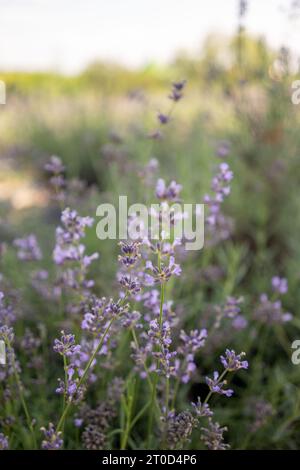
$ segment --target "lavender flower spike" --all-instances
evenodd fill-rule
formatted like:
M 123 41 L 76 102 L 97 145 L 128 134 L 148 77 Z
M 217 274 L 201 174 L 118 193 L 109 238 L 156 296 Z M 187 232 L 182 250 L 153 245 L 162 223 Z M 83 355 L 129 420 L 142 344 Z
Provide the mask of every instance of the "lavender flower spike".
M 63 440 L 61 438 L 61 432 L 56 432 L 56 431 L 53 424 L 49 422 L 48 429 L 42 426 L 41 430 L 44 434 L 45 439 L 42 442 L 42 449 L 47 450 L 54 450 L 59 449 L 61 448 L 63 444 Z
M 208 377 L 206 377 L 206 382 L 209 387 L 209 388 L 212 393 L 216 393 L 227 396 L 227 397 L 231 397 L 234 393 L 232 389 L 226 389 L 222 388 L 226 385 L 227 381 L 225 379 L 224 381 L 220 381 L 219 372 L 215 371 L 212 379 Z

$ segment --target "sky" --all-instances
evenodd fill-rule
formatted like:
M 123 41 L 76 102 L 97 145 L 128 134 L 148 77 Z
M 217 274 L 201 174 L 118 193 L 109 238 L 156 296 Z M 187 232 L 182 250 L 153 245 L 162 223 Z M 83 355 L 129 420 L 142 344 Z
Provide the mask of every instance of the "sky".
M 237 8 L 238 0 L 0 0 L 0 70 L 54 70 L 66 73 L 76 73 L 96 59 L 116 61 L 131 67 L 143 66 L 150 62 L 163 63 L 172 59 L 177 50 L 199 51 L 203 42 L 209 33 L 234 34 L 237 26 Z M 249 7 L 244 23 L 248 32 L 258 35 L 264 35 L 272 46 L 288 45 L 300 57 L 300 46 L 299 21 L 288 21 L 287 7 L 293 0 L 249 0 Z

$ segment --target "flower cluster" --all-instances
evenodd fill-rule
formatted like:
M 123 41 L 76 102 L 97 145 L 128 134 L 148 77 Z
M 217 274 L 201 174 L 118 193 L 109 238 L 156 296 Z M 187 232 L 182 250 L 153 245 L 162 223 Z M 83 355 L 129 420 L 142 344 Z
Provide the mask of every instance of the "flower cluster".
M 292 320 L 293 317 L 291 313 L 283 311 L 281 300 L 277 300 L 273 302 L 268 298 L 267 294 L 261 294 L 259 303 L 254 312 L 254 318 L 259 321 L 263 323 L 273 324 L 276 323 L 284 323 Z
M 288 283 L 286 278 L 281 278 L 278 276 L 274 276 L 271 281 L 273 291 L 279 294 L 283 294 L 287 293 L 288 289 Z
M 211 393 L 215 393 L 229 397 L 231 397 L 234 393 L 232 389 L 224 389 L 228 381 L 222 380 L 227 372 L 232 372 L 236 371 L 240 369 L 248 369 L 248 362 L 241 359 L 245 354 L 244 352 L 237 354 L 232 350 L 226 349 L 224 356 L 220 356 L 221 362 L 225 370 L 223 372 L 220 377 L 218 372 L 214 370 L 213 378 L 206 377 L 206 382 L 209 387 Z
M 217 174 L 213 177 L 211 187 L 213 192 L 213 196 L 206 194 L 204 198 L 204 203 L 207 204 L 209 211 L 206 221 L 212 237 L 217 238 L 224 239 L 228 238 L 230 226 L 228 219 L 221 213 L 221 205 L 226 197 L 230 194 L 230 183 L 233 177 L 233 173 L 230 169 L 227 163 L 224 162 L 219 165 Z
M 227 431 L 227 427 L 221 427 L 218 422 L 213 422 L 211 418 L 209 418 L 208 427 L 202 427 L 201 430 L 203 433 L 201 438 L 209 450 L 225 450 L 230 448 L 230 446 L 224 443 L 223 432 Z
M 182 185 L 178 184 L 175 180 L 171 181 L 169 185 L 167 187 L 165 180 L 163 179 L 158 179 L 155 192 L 156 196 L 159 200 L 166 200 L 171 202 L 175 202 L 179 201 L 179 196 L 182 189 Z
M 181 344 L 177 347 L 177 357 L 175 362 L 176 372 L 177 377 L 181 380 L 182 383 L 188 383 L 196 370 L 195 358 L 195 354 L 205 345 L 205 341 L 207 337 L 207 332 L 206 328 L 201 330 L 193 330 L 188 334 L 183 330 L 181 330 L 180 335 Z
M 221 361 L 225 369 L 229 371 L 236 371 L 240 369 L 247 369 L 248 367 L 248 361 L 242 360 L 242 357 L 246 355 L 245 354 L 244 352 L 237 354 L 232 350 L 226 349 L 225 354 L 225 356 L 221 356 Z
M 0 291 L 0 324 L 2 325 L 6 325 L 10 326 L 14 323 L 16 319 L 16 315 L 14 310 L 12 306 L 5 303 L 4 296 L 5 298 L 4 293 Z
M 18 249 L 17 254 L 18 258 L 23 261 L 34 261 L 39 260 L 42 258 L 42 254 L 35 235 L 31 234 L 26 237 L 17 239 L 15 239 L 13 243 L 16 248 Z
M 170 324 L 166 321 L 163 322 L 161 326 L 159 324 L 157 320 L 152 320 L 150 323 L 150 328 L 148 332 L 149 339 L 154 346 L 158 346 L 159 351 L 153 350 L 152 355 L 158 362 L 156 372 L 163 374 L 168 378 L 175 372 L 175 367 L 173 359 L 177 353 L 176 351 L 170 351 L 171 344 L 172 344 Z
M 42 427 L 41 430 L 44 435 L 44 439 L 42 442 L 42 449 L 47 450 L 56 450 L 61 448 L 63 444 L 63 441 L 61 437 L 62 433 L 60 432 L 56 432 L 54 425 L 51 423 L 49 423 L 48 428 Z

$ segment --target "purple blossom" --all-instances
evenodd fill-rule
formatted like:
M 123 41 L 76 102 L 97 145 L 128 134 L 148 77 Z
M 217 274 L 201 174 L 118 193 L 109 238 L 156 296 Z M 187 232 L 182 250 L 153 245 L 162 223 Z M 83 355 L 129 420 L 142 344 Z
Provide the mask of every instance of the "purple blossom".
M 137 278 L 133 278 L 128 275 L 124 275 L 120 277 L 119 282 L 120 284 L 125 290 L 129 295 L 136 296 L 141 290 L 141 285 L 138 279 Z
M 44 167 L 47 172 L 50 173 L 50 184 L 53 190 L 54 194 L 54 199 L 58 201 L 64 201 L 66 195 L 65 194 L 64 189 L 66 185 L 65 177 L 64 176 L 65 168 L 60 158 L 54 155 L 50 159 L 45 165 Z
M 132 242 L 120 242 L 119 244 L 121 248 L 121 255 L 119 255 L 119 260 L 126 268 L 134 266 L 140 258 L 141 256 L 139 249 L 140 247 L 140 242 L 138 241 L 134 241 Z
M 188 441 L 197 422 L 193 415 L 188 411 L 184 411 L 177 414 L 173 411 L 168 413 L 167 417 L 163 417 L 162 420 L 165 425 L 167 437 L 167 442 L 168 448 L 172 449 L 176 449 L 180 446 L 184 446 L 184 443 Z
M 70 356 L 79 351 L 80 351 L 80 346 L 75 344 L 75 336 L 72 334 L 65 334 L 65 332 L 61 330 L 61 339 L 55 339 L 54 342 L 54 348 L 53 346 L 54 351 L 58 353 L 63 356 Z
M 56 432 L 54 425 L 51 423 L 49 423 L 48 428 L 42 427 L 41 430 L 42 431 L 44 435 L 44 439 L 42 442 L 42 449 L 47 450 L 54 450 L 59 449 L 63 446 L 63 441 L 61 437 L 62 433 L 60 432 Z
M 221 205 L 226 197 L 230 194 L 230 184 L 229 184 L 233 177 L 233 173 L 230 169 L 227 163 L 224 162 L 219 165 L 217 174 L 213 177 L 211 187 L 214 194 L 211 196 L 206 194 L 204 198 L 204 203 L 208 205 L 209 212 L 206 218 L 206 222 L 212 235 L 213 240 L 226 239 L 230 232 L 230 222 L 221 212 Z
M 186 84 L 186 80 L 183 80 L 179 81 L 173 82 L 171 92 L 169 96 L 170 99 L 175 102 L 179 101 L 183 97 L 183 93 L 182 92 Z
M 167 115 L 160 112 L 161 113 L 158 113 L 157 117 L 160 123 L 160 124 L 164 125 L 168 123 L 170 119 L 171 118 Z
M 278 276 L 274 276 L 276 277 L 273 277 L 271 282 L 272 286 L 274 292 L 281 294 L 284 294 L 288 292 L 288 282 L 286 278 L 281 278 Z
M 233 319 L 232 324 L 233 328 L 237 330 L 241 330 L 246 328 L 248 324 L 248 322 L 246 318 L 242 315 L 238 315 Z
M 225 356 L 220 356 L 222 364 L 223 364 L 224 368 L 228 370 L 229 371 L 236 371 L 240 369 L 247 369 L 248 367 L 248 362 L 243 360 L 242 361 L 242 357 L 246 355 L 245 354 L 244 352 L 239 353 L 241 354 L 237 354 L 232 350 L 226 349 L 225 354 Z
M 7 436 L 6 436 L 2 433 L 0 433 L 0 450 L 7 450 L 9 445 Z
M 46 163 L 44 167 L 46 171 L 50 172 L 48 173 L 58 174 L 63 173 L 65 170 L 65 168 L 60 158 L 54 155 L 52 157 L 51 155 L 49 162 Z
M 204 346 L 207 335 L 207 329 L 202 329 L 201 331 L 193 330 L 188 334 L 182 329 L 180 333 L 180 338 L 182 342 L 177 349 L 177 357 L 175 362 L 176 374 L 180 379 L 182 383 L 188 383 L 196 370 L 196 365 L 194 360 L 194 356 L 197 351 Z
M 162 200 L 166 200 L 170 201 L 175 202 L 179 200 L 179 195 L 182 189 L 182 185 L 178 184 L 174 180 L 170 182 L 169 186 L 166 185 L 165 180 L 159 178 L 156 185 L 156 189 L 155 193 L 157 198 Z
M 232 389 L 224 389 L 223 387 L 227 384 L 227 380 L 220 381 L 219 373 L 216 370 L 213 375 L 213 379 L 208 377 L 206 377 L 206 382 L 209 387 L 211 392 L 227 396 L 227 397 L 231 397 L 234 393 Z
M 193 407 L 197 417 L 199 418 L 204 417 L 209 417 L 213 416 L 213 413 L 210 408 L 208 404 L 209 403 L 202 403 L 200 398 L 199 396 L 196 403 L 192 402 L 191 404 Z
M 191 330 L 189 334 L 188 334 L 183 330 L 181 330 L 180 335 L 180 339 L 182 340 L 183 344 L 181 351 L 186 353 L 189 352 L 194 353 L 204 346 L 206 338 L 207 338 L 207 332 L 206 328 L 201 330 Z
M 18 239 L 15 239 L 13 243 L 16 248 L 18 249 L 17 254 L 18 258 L 23 261 L 34 261 L 39 260 L 42 258 L 42 254 L 35 235 L 31 234 L 26 237 Z
M 2 325 L 4 326 L 0 326 L 0 340 L 1 338 L 4 342 L 8 342 L 12 343 L 14 339 L 14 332 L 13 328 L 6 326 L 8 325 Z
M 181 274 L 181 269 L 180 265 L 175 263 L 175 258 L 172 256 L 170 256 L 168 266 L 163 263 L 159 266 L 153 266 L 153 264 L 150 260 L 146 262 L 146 269 L 151 272 L 146 274 L 146 280 L 149 285 L 153 285 L 153 283 L 160 283 L 162 284 L 168 282 L 173 275 L 180 276 Z
M 254 318 L 264 323 L 274 324 L 275 323 L 284 323 L 292 320 L 293 316 L 291 313 L 283 311 L 282 304 L 280 300 L 273 302 L 268 298 L 267 294 L 261 294 L 260 301 L 258 305 L 254 311 Z
M 219 423 L 215 422 L 215 424 L 210 417 L 207 428 L 203 427 L 201 428 L 202 434 L 201 438 L 209 450 L 225 450 L 231 447 L 227 444 L 224 444 L 223 439 L 224 441 L 223 434 L 226 430 L 227 432 L 227 427 L 220 427 Z
M 0 324 L 4 324 L 9 326 L 13 324 L 16 320 L 16 316 L 14 310 L 12 306 L 5 303 L 4 297 L 4 293 L 0 291 Z
M 227 157 L 230 151 L 230 145 L 228 141 L 220 141 L 218 144 L 217 148 L 216 153 L 218 157 L 223 158 Z
M 174 374 L 175 370 L 174 362 L 173 360 L 177 353 L 176 351 L 170 351 L 170 347 L 172 343 L 170 326 L 167 321 L 163 322 L 162 326 L 160 327 L 157 320 L 152 320 L 150 323 L 150 328 L 148 332 L 148 336 L 152 344 L 159 347 L 159 351 L 152 351 L 153 357 L 158 361 L 158 365 L 157 372 L 165 374 L 166 377 L 169 377 Z

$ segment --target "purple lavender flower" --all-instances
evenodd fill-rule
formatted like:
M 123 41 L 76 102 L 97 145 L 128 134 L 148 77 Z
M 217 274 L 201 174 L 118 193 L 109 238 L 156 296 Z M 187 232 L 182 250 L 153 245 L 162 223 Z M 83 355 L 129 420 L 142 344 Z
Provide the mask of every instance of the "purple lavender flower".
M 120 242 L 119 244 L 121 248 L 121 255 L 119 255 L 119 260 L 126 268 L 131 267 L 135 265 L 140 258 L 141 256 L 139 250 L 140 246 L 140 242 L 138 241 L 135 241 L 131 242 Z
M 2 433 L 0 433 L 0 450 L 7 450 L 9 445 L 7 436 L 6 436 Z
M 163 200 L 167 200 L 173 202 L 175 202 L 179 200 L 179 195 L 182 189 L 182 185 L 178 184 L 174 180 L 170 182 L 169 186 L 166 185 L 165 180 L 159 178 L 156 185 L 156 189 L 155 193 L 157 198 Z
M 26 238 L 15 239 L 13 243 L 16 248 L 18 248 L 18 250 L 17 255 L 20 260 L 25 261 L 34 261 L 39 260 L 42 258 L 42 254 L 35 235 L 33 234 L 28 235 L 30 236 L 24 237 Z
M 13 328 L 6 326 L 8 325 L 4 325 L 0 327 L 0 339 L 6 342 L 12 343 L 14 339 L 14 332 Z
M 223 364 L 224 368 L 228 370 L 229 371 L 236 371 L 240 369 L 247 369 L 248 367 L 248 363 L 247 361 L 243 361 L 242 358 L 246 354 L 243 352 L 239 353 L 241 354 L 237 354 L 232 350 L 226 349 L 225 354 L 225 356 L 220 356 L 222 364 Z
M 141 285 L 138 279 L 137 278 L 133 278 L 128 275 L 124 275 L 120 277 L 119 281 L 120 285 L 124 288 L 128 295 L 135 296 L 141 291 Z
M 238 314 L 241 312 L 240 304 L 243 303 L 243 297 L 237 298 L 230 296 L 228 297 L 227 298 L 226 303 L 223 309 L 224 315 L 225 317 L 229 318 L 233 318 Z
M 44 167 L 46 171 L 47 171 L 54 174 L 59 174 L 64 172 L 65 170 L 65 168 L 60 158 L 54 155 L 52 157 L 51 155 L 49 162 L 46 163 Z
M 196 365 L 194 359 L 195 354 L 198 350 L 204 346 L 207 335 L 207 329 L 202 329 L 201 331 L 193 330 L 188 334 L 183 330 L 181 330 L 180 337 L 182 343 L 177 349 L 177 357 L 175 362 L 176 374 L 180 379 L 182 383 L 188 383 L 196 370 Z
M 230 145 L 228 141 L 220 141 L 218 144 L 217 148 L 216 153 L 218 157 L 223 158 L 227 157 L 230 151 Z
M 9 326 L 13 324 L 16 320 L 16 316 L 13 307 L 10 305 L 6 305 L 5 302 L 4 297 L 4 293 L 0 291 L 0 324 L 4 324 Z
M 169 449 L 175 449 L 179 447 L 184 445 L 184 443 L 188 441 L 197 422 L 193 415 L 188 411 L 184 411 L 178 414 L 174 412 L 169 412 L 167 418 L 163 417 L 162 420 L 165 424 L 167 437 L 167 444 Z
M 150 273 L 147 273 L 146 278 L 148 285 L 153 285 L 153 283 L 160 283 L 162 284 L 168 282 L 173 275 L 180 276 L 181 274 L 181 269 L 180 265 L 175 263 L 175 259 L 172 255 L 169 259 L 169 263 L 170 264 L 166 265 L 162 263 L 159 267 L 157 266 L 153 266 L 153 262 L 149 261 L 146 262 L 146 269 L 150 271 Z
M 42 427 L 41 430 L 43 433 L 45 438 L 42 442 L 42 449 L 47 450 L 54 450 L 59 449 L 63 446 L 63 441 L 61 437 L 62 433 L 60 432 L 56 432 L 54 425 L 51 423 L 49 423 L 48 428 Z
M 206 382 L 209 387 L 211 392 L 227 396 L 227 397 L 231 397 L 234 393 L 232 389 L 224 389 L 223 387 L 227 384 L 227 380 L 220 381 L 219 373 L 216 370 L 213 375 L 213 379 L 206 377 Z
M 171 118 L 167 115 L 160 112 L 161 113 L 158 113 L 157 117 L 160 123 L 160 124 L 164 125 L 168 123 L 170 119 Z
M 288 289 L 288 283 L 286 278 L 281 278 L 278 276 L 274 276 L 276 277 L 273 277 L 271 282 L 272 284 L 273 291 L 280 294 L 284 294 L 287 293 Z
M 212 235 L 212 239 L 218 241 L 218 239 L 226 239 L 230 232 L 230 223 L 228 219 L 221 214 L 221 204 L 230 193 L 230 186 L 229 184 L 233 177 L 233 174 L 227 163 L 224 162 L 219 165 L 217 175 L 213 177 L 211 187 L 214 194 L 213 196 L 205 195 L 204 199 L 204 203 L 208 205 L 209 213 L 206 218 L 206 222 Z
M 48 163 L 46 163 L 44 167 L 47 172 L 51 174 L 50 180 L 50 184 L 53 190 L 54 194 L 54 199 L 58 201 L 64 201 L 66 196 L 64 190 L 66 183 L 64 175 L 65 168 L 60 158 L 54 155 L 50 159 Z
M 280 300 L 273 302 L 268 298 L 267 294 L 261 294 L 260 298 L 260 302 L 254 311 L 254 318 L 264 323 L 274 324 L 275 323 L 284 323 L 292 320 L 293 316 L 291 313 L 283 311 L 282 304 Z
M 179 101 L 183 97 L 183 93 L 182 92 L 186 84 L 186 80 L 180 80 L 182 81 L 173 82 L 172 87 L 171 93 L 169 96 L 170 99 L 175 102 Z
M 238 315 L 233 319 L 232 324 L 233 328 L 237 330 L 241 330 L 246 328 L 248 324 L 248 322 L 246 318 L 242 315 Z
M 209 403 L 202 403 L 200 398 L 199 396 L 196 403 L 192 402 L 191 404 L 193 407 L 197 417 L 199 418 L 204 417 L 209 417 L 213 416 L 213 413 L 210 408 L 208 404 Z
M 207 338 L 207 332 L 206 328 L 201 330 L 191 330 L 189 334 L 188 334 L 183 330 L 181 330 L 180 334 L 180 338 L 183 342 L 183 345 L 181 351 L 190 352 L 194 353 L 204 346 L 206 338 Z
M 159 365 L 157 371 L 159 373 L 163 373 L 168 378 L 175 373 L 175 368 L 173 360 L 177 353 L 176 351 L 171 352 L 170 347 L 172 343 L 170 326 L 167 321 L 163 322 L 162 326 L 160 327 L 156 319 L 150 322 L 150 328 L 148 332 L 148 336 L 150 340 L 154 346 L 159 346 L 159 351 L 152 351 L 153 357 L 157 360 Z

